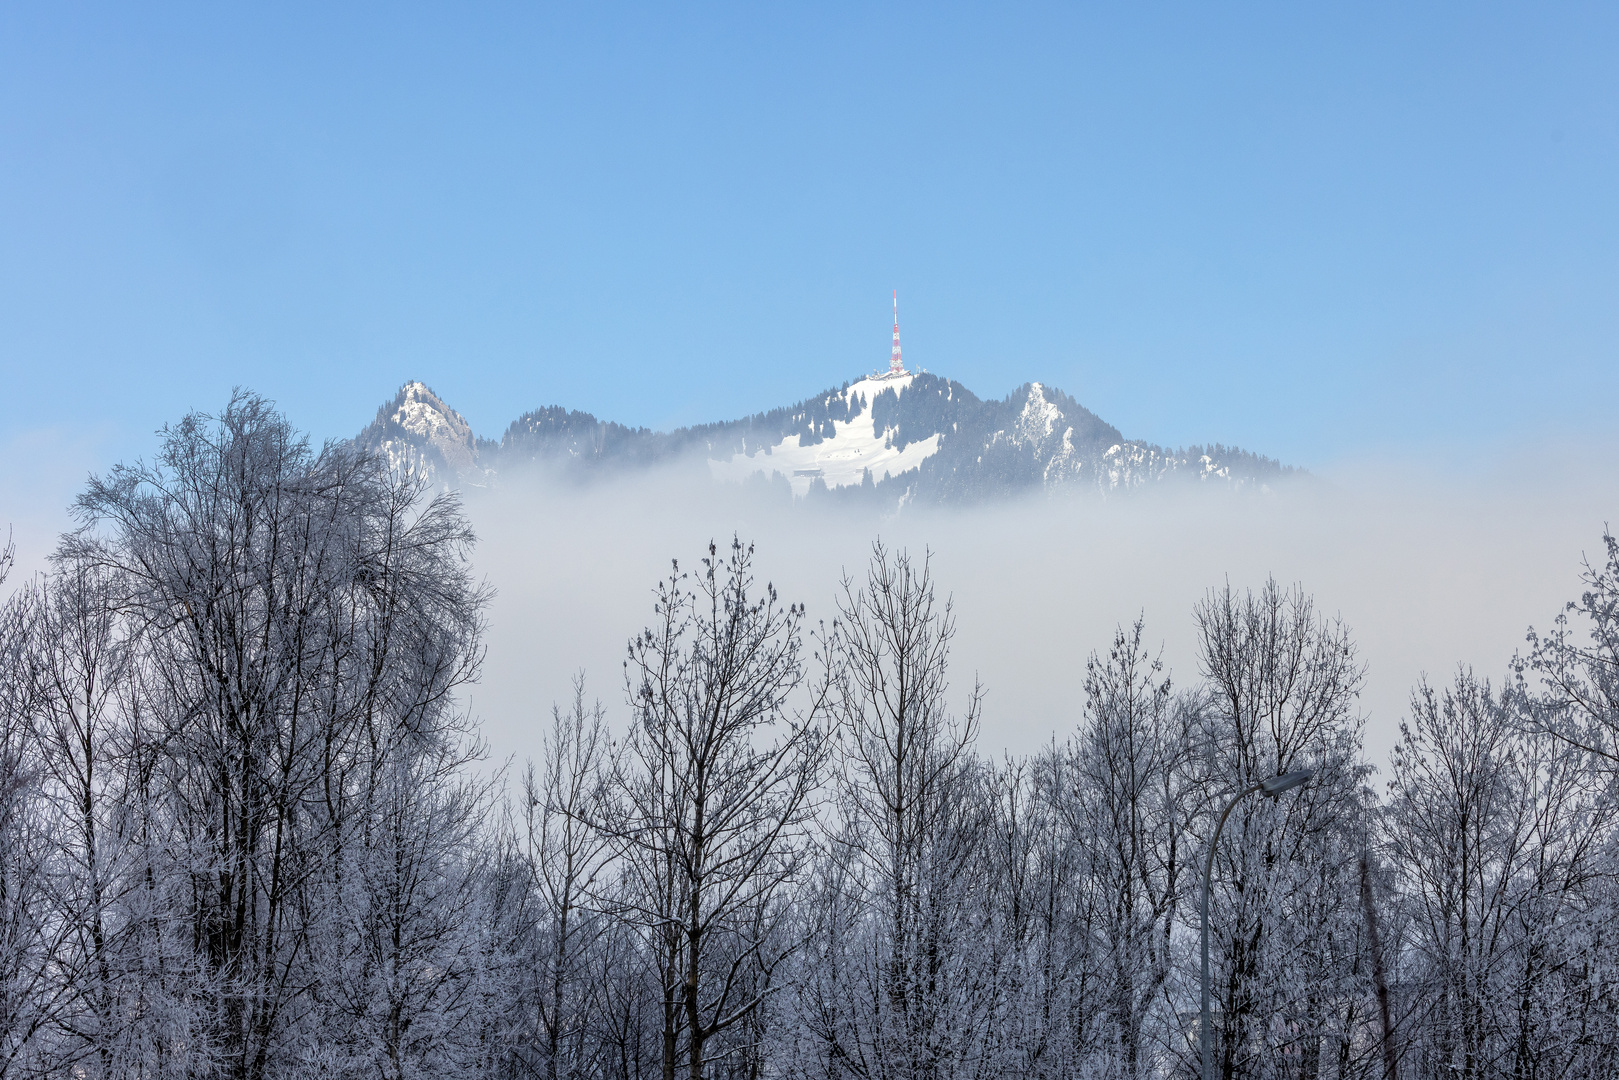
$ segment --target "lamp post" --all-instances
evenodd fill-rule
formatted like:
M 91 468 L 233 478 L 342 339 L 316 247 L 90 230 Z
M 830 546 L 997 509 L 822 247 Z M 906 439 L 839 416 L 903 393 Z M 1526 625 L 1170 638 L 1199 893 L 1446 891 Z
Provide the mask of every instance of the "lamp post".
M 1209 890 L 1214 858 L 1220 834 L 1230 813 L 1237 803 L 1257 790 L 1273 799 L 1311 779 L 1315 771 L 1306 769 L 1293 771 L 1265 780 L 1246 789 L 1235 796 L 1224 807 L 1208 848 L 1201 900 L 1201 1015 L 1199 1031 L 1200 1040 L 1202 1080 L 1213 1080 L 1213 1050 L 1210 1011 L 1209 943 L 1209 921 L 1208 916 Z

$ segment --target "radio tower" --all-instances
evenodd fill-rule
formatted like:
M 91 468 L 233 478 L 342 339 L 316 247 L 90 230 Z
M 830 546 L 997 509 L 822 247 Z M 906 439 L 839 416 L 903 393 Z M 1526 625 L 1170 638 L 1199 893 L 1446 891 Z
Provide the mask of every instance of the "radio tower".
M 892 378 L 901 376 L 905 374 L 901 357 L 901 351 L 900 338 L 897 315 L 897 290 L 894 292 L 894 315 L 893 338 L 891 361 L 888 376 Z

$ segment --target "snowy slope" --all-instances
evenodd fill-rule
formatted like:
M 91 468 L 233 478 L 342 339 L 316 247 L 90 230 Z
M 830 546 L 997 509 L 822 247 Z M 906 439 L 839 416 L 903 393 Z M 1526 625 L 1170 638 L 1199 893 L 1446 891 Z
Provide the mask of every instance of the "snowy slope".
M 872 403 L 882 392 L 891 390 L 898 396 L 911 385 L 914 375 L 893 378 L 865 378 L 840 391 L 845 404 L 859 413 L 847 421 L 830 420 L 831 431 L 819 442 L 807 445 L 802 436 L 794 434 L 753 453 L 738 452 L 723 460 L 709 459 L 710 472 L 718 480 L 741 481 L 756 473 L 783 475 L 791 484 L 794 495 L 805 495 L 817 477 L 830 488 L 860 485 L 868 469 L 875 483 L 918 467 L 939 449 L 941 435 L 937 433 L 899 448 L 894 446 L 890 429 L 878 430 Z

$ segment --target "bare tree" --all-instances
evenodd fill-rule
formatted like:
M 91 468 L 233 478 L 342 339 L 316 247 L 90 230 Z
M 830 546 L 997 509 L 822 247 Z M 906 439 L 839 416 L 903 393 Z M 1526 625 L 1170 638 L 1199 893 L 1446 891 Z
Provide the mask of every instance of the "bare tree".
M 42 768 L 35 749 L 33 726 L 35 683 L 17 673 L 25 672 L 35 606 L 26 594 L 9 598 L 0 612 L 0 662 L 7 676 L 0 683 L 0 1079 L 47 1075 L 56 1063 L 48 1039 L 53 1024 L 64 1011 L 69 990 L 55 976 L 55 964 L 74 928 L 53 917 L 50 876 L 53 839 L 45 813 Z M 11 568 L 14 550 L 9 542 L 0 553 L 0 582 Z
M 393 475 L 376 459 L 335 444 L 315 453 L 265 401 L 239 393 L 218 419 L 196 414 L 167 430 L 156 465 L 120 466 L 92 482 L 77 504 L 83 527 L 64 540 L 60 557 L 108 572 L 118 582 L 119 603 L 138 624 L 161 756 L 156 768 L 189 888 L 191 928 L 210 1017 L 195 1043 L 218 1053 L 225 1076 L 256 1080 L 300 1057 L 313 1029 L 306 1021 L 318 980 L 312 960 L 336 873 L 359 824 L 373 811 L 384 742 L 433 744 L 456 689 L 475 676 L 481 657 L 481 593 L 462 561 L 472 537 L 449 495 L 424 501 L 421 483 Z
M 53 838 L 52 916 L 66 932 L 55 960 L 65 996 L 56 1027 L 58 1053 L 81 1074 L 108 1077 L 135 1073 L 149 1060 L 154 1041 L 177 1034 L 163 1029 L 174 1013 L 161 1000 L 163 989 L 140 977 L 140 955 L 153 944 L 141 885 L 146 855 L 138 841 L 144 808 L 131 790 L 129 768 L 141 760 L 127 751 L 138 744 L 139 687 L 135 676 L 136 643 L 112 601 L 112 583 L 106 571 L 59 560 L 54 575 L 26 586 L 16 600 L 28 614 L 28 639 L 15 675 L 27 681 L 41 779 L 39 811 Z
M 1531 628 L 1528 638 L 1531 649 L 1527 658 L 1520 658 L 1515 665 L 1520 679 L 1537 678 L 1540 693 L 1532 699 L 1533 708 L 1526 717 L 1538 728 L 1589 753 L 1619 773 L 1619 539 L 1605 529 L 1606 562 L 1599 568 L 1587 562 L 1581 578 L 1586 588 L 1578 600 L 1569 602 L 1557 617 L 1552 631 L 1543 638 Z
M 1211 592 L 1194 611 L 1208 696 L 1203 740 L 1206 772 L 1236 792 L 1272 775 L 1311 766 L 1316 779 L 1282 802 L 1249 799 L 1238 805 L 1215 858 L 1216 877 L 1211 900 L 1218 1008 L 1216 1042 L 1221 1076 L 1284 1075 L 1306 1068 L 1311 1076 L 1329 1066 L 1340 1074 L 1364 1067 L 1368 1042 L 1360 1031 L 1371 1013 L 1359 984 L 1364 956 L 1353 872 L 1366 768 L 1360 759 L 1361 721 L 1352 709 L 1365 673 L 1345 625 L 1319 616 L 1308 594 L 1268 581 L 1258 593 Z M 1211 815 L 1200 817 L 1202 842 L 1208 843 Z
M 632 640 L 625 672 L 636 721 L 613 773 L 616 804 L 608 823 L 633 885 L 623 899 L 630 917 L 644 929 L 659 972 L 665 1007 L 663 1070 L 667 1080 L 675 1073 L 676 1034 L 684 1039 L 688 1076 L 699 1080 L 716 1053 L 712 1040 L 752 1017 L 762 1005 L 785 944 L 772 932 L 785 914 L 786 887 L 800 875 L 826 738 L 820 726 L 826 689 L 811 687 L 811 700 L 801 711 L 791 708 L 792 695 L 805 681 L 800 607 L 780 605 L 772 586 L 755 596 L 751 548 L 734 539 L 724 556 L 713 543 L 693 583 L 676 567 L 657 590 L 657 624 Z
M 1587 981 L 1592 948 L 1613 937 L 1608 922 L 1613 869 L 1604 865 L 1603 843 L 1613 835 L 1616 810 L 1577 749 L 1542 732 L 1524 732 L 1510 695 L 1502 697 L 1464 668 L 1441 692 L 1423 684 L 1413 695 L 1411 716 L 1393 755 L 1386 843 L 1404 879 L 1411 920 L 1409 978 L 1420 1003 L 1407 1036 L 1414 1065 L 1421 1075 L 1443 1072 L 1468 1080 L 1481 1077 L 1555 1075 L 1613 1063 L 1614 1012 Z M 1592 1059 L 1590 1049 L 1604 1043 L 1609 1048 Z
M 1060 799 L 1070 833 L 1082 847 L 1085 878 L 1095 903 L 1100 959 L 1106 984 L 1101 1006 L 1108 1018 L 1108 1050 L 1117 1055 L 1117 1074 L 1131 1079 L 1156 1070 L 1154 1061 L 1143 1059 L 1152 1047 L 1147 1025 L 1151 1011 L 1160 1005 L 1171 970 L 1173 935 L 1191 852 L 1187 828 L 1196 802 L 1190 794 L 1198 702 L 1176 699 L 1160 662 L 1144 646 L 1141 620 L 1117 630 L 1105 660 L 1093 654 L 1086 664 L 1084 723 L 1072 749 L 1071 786 Z
M 837 697 L 840 765 L 839 801 L 845 825 L 836 848 L 850 864 L 844 879 L 862 889 L 858 901 L 869 914 L 859 938 L 849 941 L 841 1008 L 852 1044 L 833 1047 L 835 1056 L 860 1075 L 887 1080 L 925 1080 L 944 1075 L 963 1076 L 982 1068 L 991 993 L 972 966 L 983 959 L 981 933 L 967 933 L 970 921 L 987 917 L 979 864 L 990 809 L 982 798 L 972 749 L 982 692 L 975 684 L 958 719 L 947 707 L 948 663 L 954 627 L 950 601 L 938 602 L 928 562 L 890 551 L 878 542 L 862 584 L 846 576 L 842 585 Z
M 986 766 L 981 773 L 983 812 L 983 863 L 987 917 L 982 922 L 986 960 L 982 970 L 989 996 L 990 1029 L 987 1040 L 998 1067 L 1011 1066 L 1035 1072 L 1050 1054 L 1051 1031 L 1050 1010 L 1056 987 L 1048 974 L 1051 961 L 1044 917 L 1052 899 L 1046 892 L 1050 847 L 1043 842 L 1053 833 L 1050 808 L 1041 798 L 1029 762 L 1009 757 Z
M 609 852 L 609 838 L 597 826 L 609 741 L 601 703 L 586 707 L 583 675 L 576 679 L 570 712 L 553 707 L 552 727 L 543 747 L 539 774 L 531 764 L 523 779 L 525 855 L 537 908 L 534 936 L 537 984 L 532 995 L 540 1054 L 533 1071 L 551 1080 L 570 1080 L 593 1073 L 598 1055 L 591 1042 L 590 1018 L 599 1006 L 599 987 L 591 985 L 589 964 L 592 947 L 605 929 L 605 921 L 592 902 L 602 893 Z

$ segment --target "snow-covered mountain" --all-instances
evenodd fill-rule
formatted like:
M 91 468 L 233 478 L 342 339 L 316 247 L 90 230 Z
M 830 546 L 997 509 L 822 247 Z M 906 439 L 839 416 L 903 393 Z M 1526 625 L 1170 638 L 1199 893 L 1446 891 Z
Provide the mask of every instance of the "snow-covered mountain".
M 408 382 L 358 437 L 360 444 L 384 451 L 397 466 L 421 470 L 446 483 L 485 485 L 523 469 L 542 467 L 579 476 L 677 461 L 703 462 L 717 482 L 762 482 L 789 487 L 796 496 L 891 504 L 901 501 L 965 502 L 1036 490 L 1122 493 L 1167 483 L 1213 484 L 1234 490 L 1262 490 L 1295 470 L 1267 457 L 1215 444 L 1173 450 L 1131 439 L 1057 389 L 1030 382 L 998 402 L 981 400 L 959 383 L 925 372 L 895 377 L 866 377 L 790 406 L 742 419 L 661 432 L 625 426 L 561 407 L 540 408 L 515 419 L 498 442 L 476 437 L 466 420 L 421 382 Z
M 418 380 L 404 384 L 392 401 L 381 406 L 374 421 L 363 430 L 356 440 L 363 446 L 383 451 L 395 468 L 428 473 L 437 479 L 465 482 L 479 475 L 480 443 L 464 418 Z

